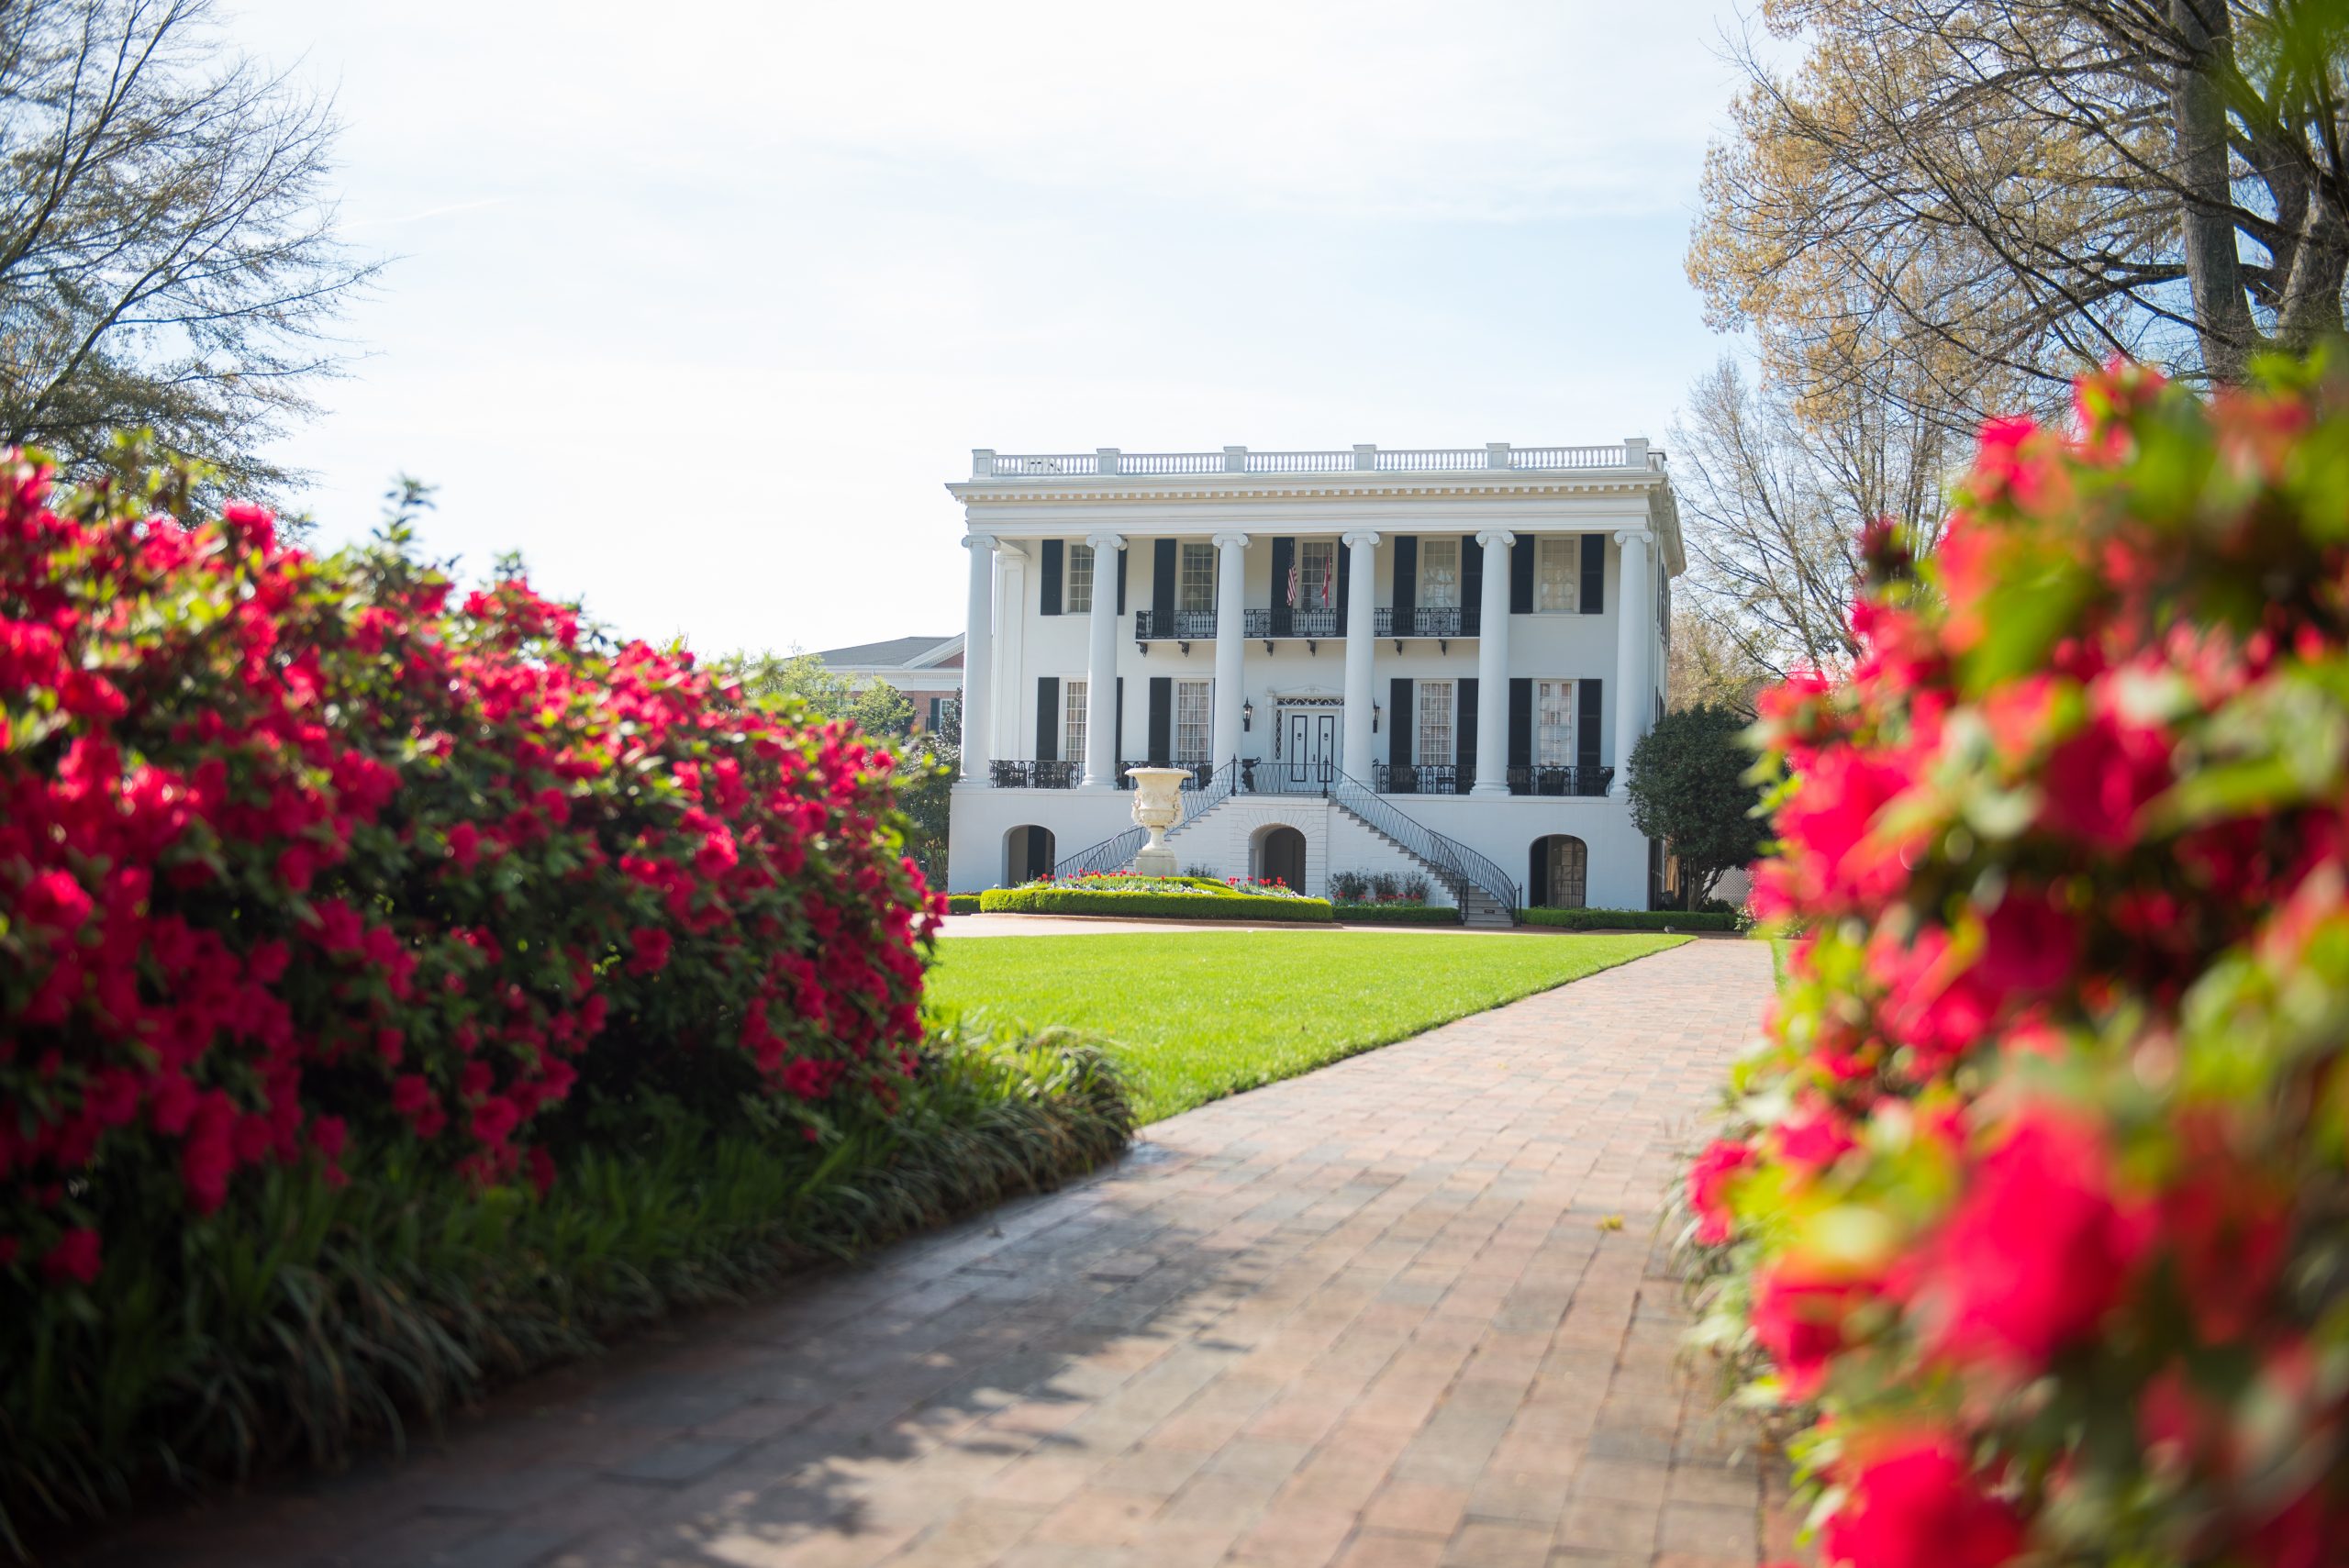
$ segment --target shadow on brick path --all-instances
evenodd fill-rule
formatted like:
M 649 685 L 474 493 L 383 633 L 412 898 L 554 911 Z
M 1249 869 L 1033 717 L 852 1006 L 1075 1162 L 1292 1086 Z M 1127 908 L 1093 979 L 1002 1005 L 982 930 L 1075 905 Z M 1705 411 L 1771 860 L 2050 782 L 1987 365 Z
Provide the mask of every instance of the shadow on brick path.
M 142 1521 L 74 1559 L 91 1568 L 1322 1568 L 1753 1564 L 1759 1554 L 1765 1482 L 1741 1435 L 1675 1360 L 1684 1322 L 1654 1230 L 1658 1204 L 1768 994 L 1771 962 L 1764 943 L 1697 942 L 1157 1125 L 1130 1158 L 1091 1180 L 802 1281 L 777 1300 L 682 1318 L 607 1358 L 521 1384 L 409 1459 Z

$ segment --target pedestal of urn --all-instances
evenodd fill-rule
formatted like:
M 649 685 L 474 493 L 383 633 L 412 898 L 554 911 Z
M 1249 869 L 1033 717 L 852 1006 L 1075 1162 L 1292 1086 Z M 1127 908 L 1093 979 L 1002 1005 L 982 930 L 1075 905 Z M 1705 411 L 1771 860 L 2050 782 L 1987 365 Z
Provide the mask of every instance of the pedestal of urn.
M 1127 770 L 1127 777 L 1134 783 L 1134 800 L 1131 811 L 1133 821 L 1149 831 L 1148 843 L 1136 853 L 1134 867 L 1136 874 L 1151 876 L 1174 876 L 1176 873 L 1175 854 L 1163 843 L 1163 833 L 1180 822 L 1183 814 L 1178 792 L 1182 783 L 1191 775 L 1188 769 L 1170 767 L 1140 767 Z

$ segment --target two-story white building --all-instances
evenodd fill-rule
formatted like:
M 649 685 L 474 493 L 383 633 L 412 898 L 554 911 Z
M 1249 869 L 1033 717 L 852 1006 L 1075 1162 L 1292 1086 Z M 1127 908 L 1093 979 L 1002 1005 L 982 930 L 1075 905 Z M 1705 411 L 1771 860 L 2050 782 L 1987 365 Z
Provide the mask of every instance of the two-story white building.
M 1620 765 L 1662 710 L 1670 582 L 1685 562 L 1664 456 L 1636 439 L 1618 446 L 1181 453 L 1020 456 L 975 450 L 971 478 L 947 486 L 964 509 L 970 563 L 961 779 L 952 792 L 950 885 L 961 892 L 1128 864 L 1142 835 L 1131 824 L 1124 769 L 1152 762 L 1191 766 L 1185 820 L 1167 839 L 1182 864 L 1221 875 L 1276 876 L 1318 895 L 1336 872 L 1417 873 L 1479 924 L 1527 905 L 1649 908 L 1662 857 L 1631 823 Z

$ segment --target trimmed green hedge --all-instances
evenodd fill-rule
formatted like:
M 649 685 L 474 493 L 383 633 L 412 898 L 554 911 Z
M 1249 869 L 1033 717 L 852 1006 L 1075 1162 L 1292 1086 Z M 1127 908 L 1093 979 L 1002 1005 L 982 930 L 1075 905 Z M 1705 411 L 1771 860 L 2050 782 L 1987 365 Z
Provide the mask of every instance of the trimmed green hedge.
M 1455 925 L 1460 924 L 1460 912 L 1456 906 L 1417 904 L 1393 904 L 1389 905 L 1341 905 L 1335 906 L 1336 919 L 1344 924 Z
M 951 894 L 946 896 L 949 915 L 965 915 L 980 913 L 981 908 L 981 895 L 974 894 Z
M 992 889 L 979 895 L 981 910 L 992 913 L 1057 914 L 1157 918 L 1282 922 L 1330 922 L 1333 917 L 1332 906 L 1323 899 L 1260 897 L 1224 891 L 1223 896 L 1082 891 L 1065 888 Z
M 1593 908 L 1527 908 L 1517 911 L 1521 923 L 1578 930 L 1639 930 L 1660 931 L 1668 929 L 1679 932 L 1733 931 L 1741 929 L 1737 914 L 1676 911 L 1642 911 Z

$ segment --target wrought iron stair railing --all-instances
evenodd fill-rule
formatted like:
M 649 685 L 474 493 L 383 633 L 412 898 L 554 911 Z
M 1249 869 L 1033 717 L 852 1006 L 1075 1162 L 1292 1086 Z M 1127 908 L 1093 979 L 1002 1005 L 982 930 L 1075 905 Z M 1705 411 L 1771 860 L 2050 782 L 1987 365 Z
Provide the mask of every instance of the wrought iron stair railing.
M 1468 888 L 1478 889 L 1502 906 L 1513 922 L 1521 905 L 1519 885 L 1491 860 L 1408 817 L 1364 784 L 1338 770 L 1325 787 L 1325 797 L 1432 868 L 1458 901 L 1465 906 Z

